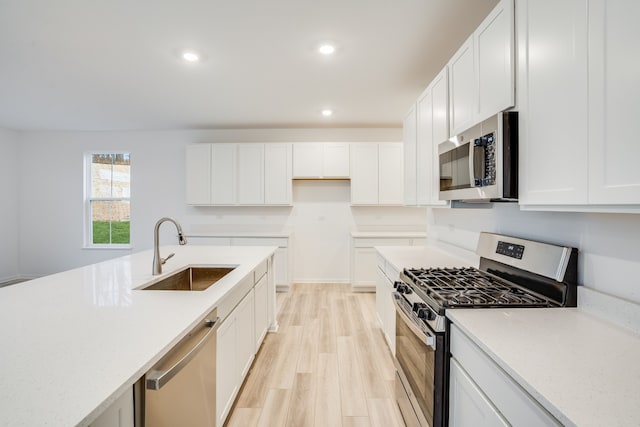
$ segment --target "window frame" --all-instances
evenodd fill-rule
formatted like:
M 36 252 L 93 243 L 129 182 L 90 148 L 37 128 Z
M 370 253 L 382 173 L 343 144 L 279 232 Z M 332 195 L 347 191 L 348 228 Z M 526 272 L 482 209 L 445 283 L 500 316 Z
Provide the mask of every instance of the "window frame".
M 86 151 L 83 156 L 83 184 L 84 192 L 83 196 L 84 228 L 84 240 L 83 249 L 117 250 L 130 249 L 133 247 L 131 228 L 132 221 L 130 219 L 129 243 L 125 244 L 120 243 L 94 244 L 93 239 L 92 201 L 128 201 L 131 208 L 131 193 L 126 197 L 110 197 L 106 198 L 102 197 L 91 198 L 92 188 L 92 157 L 96 154 L 106 154 L 110 155 L 121 154 L 128 154 L 131 168 L 131 151 L 127 150 L 94 150 L 92 151 Z M 129 185 L 131 186 L 131 175 L 130 173 Z

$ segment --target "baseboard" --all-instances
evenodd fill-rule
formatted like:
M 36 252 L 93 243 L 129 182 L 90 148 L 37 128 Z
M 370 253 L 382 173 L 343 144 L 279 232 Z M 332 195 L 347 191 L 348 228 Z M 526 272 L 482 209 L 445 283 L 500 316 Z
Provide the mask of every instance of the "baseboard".
M 349 284 L 351 280 L 345 279 L 328 279 L 330 280 L 324 279 L 306 279 L 302 280 L 294 280 L 293 283 L 300 284 Z
M 290 288 L 290 286 L 288 285 L 276 285 L 276 292 L 288 292 Z
M 357 293 L 369 293 L 377 291 L 375 286 L 352 286 L 352 292 Z

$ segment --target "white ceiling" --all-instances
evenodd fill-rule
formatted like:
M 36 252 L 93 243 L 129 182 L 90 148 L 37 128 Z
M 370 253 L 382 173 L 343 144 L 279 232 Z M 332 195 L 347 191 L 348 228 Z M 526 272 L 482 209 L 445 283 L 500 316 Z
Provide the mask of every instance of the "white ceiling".
M 399 127 L 409 106 L 498 0 L 59 0 L 0 0 L 0 127 L 19 130 L 117 130 L 308 127 Z M 187 64 L 178 57 L 183 48 L 197 49 L 206 56 L 200 64 Z M 315 49 L 324 40 L 335 41 L 339 50 L 331 57 L 320 56 Z M 329 107 L 336 111 L 331 119 L 322 117 L 319 110 Z

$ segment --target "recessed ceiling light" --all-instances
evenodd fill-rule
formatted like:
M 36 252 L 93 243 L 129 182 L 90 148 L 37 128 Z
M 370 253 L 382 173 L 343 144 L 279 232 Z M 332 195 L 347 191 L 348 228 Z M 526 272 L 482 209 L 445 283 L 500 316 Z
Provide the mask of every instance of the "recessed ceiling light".
M 319 53 L 323 54 L 324 55 L 330 55 L 334 53 L 336 49 L 334 45 L 327 43 L 323 44 L 318 48 Z
M 321 111 L 322 116 L 327 117 L 329 117 L 333 115 L 333 110 L 329 109 L 325 109 Z
M 191 51 L 186 51 L 182 53 L 182 57 L 185 61 L 190 62 L 196 62 L 200 60 L 200 56 L 198 53 Z

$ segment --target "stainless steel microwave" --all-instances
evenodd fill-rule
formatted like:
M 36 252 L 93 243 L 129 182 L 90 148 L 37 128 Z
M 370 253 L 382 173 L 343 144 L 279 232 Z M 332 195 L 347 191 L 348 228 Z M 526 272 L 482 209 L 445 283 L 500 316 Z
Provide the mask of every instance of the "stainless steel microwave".
M 488 202 L 493 201 L 516 201 L 518 196 L 518 112 L 501 112 L 438 145 L 439 161 L 439 199 Z

